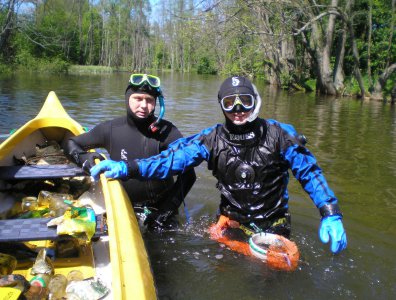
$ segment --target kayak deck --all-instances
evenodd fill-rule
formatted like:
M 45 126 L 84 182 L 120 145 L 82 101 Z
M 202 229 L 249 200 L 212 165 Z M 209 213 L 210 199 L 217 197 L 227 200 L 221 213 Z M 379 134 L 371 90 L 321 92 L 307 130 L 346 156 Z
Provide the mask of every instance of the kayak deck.
M 58 235 L 56 231 L 56 227 L 48 227 L 46 224 L 54 218 L 30 218 L 28 219 L 22 219 L 0 220 L 0 242 L 19 242 L 30 241 L 51 240 L 55 241 L 61 239 L 66 237 Z M 104 215 L 96 215 L 96 231 L 93 238 L 97 238 L 107 235 L 107 227 L 106 220 Z

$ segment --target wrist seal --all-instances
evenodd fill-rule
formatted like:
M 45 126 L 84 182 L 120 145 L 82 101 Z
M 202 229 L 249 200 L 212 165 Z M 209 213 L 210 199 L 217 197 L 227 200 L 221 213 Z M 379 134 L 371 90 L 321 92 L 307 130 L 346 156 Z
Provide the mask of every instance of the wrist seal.
M 320 215 L 324 218 L 329 216 L 338 215 L 342 217 L 344 217 L 343 216 L 339 207 L 338 204 L 326 204 L 319 208 Z

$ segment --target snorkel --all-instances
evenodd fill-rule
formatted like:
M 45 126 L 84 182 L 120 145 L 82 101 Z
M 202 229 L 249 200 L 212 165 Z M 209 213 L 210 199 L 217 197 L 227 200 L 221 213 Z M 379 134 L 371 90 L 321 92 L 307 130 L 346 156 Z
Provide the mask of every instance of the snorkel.
M 150 131 L 154 133 L 158 131 L 159 130 L 159 126 L 158 125 L 161 121 L 165 113 L 165 107 L 163 94 L 160 88 L 158 86 L 157 90 L 159 95 L 157 96 L 160 106 L 160 111 L 158 116 L 155 122 L 152 123 L 149 127 Z

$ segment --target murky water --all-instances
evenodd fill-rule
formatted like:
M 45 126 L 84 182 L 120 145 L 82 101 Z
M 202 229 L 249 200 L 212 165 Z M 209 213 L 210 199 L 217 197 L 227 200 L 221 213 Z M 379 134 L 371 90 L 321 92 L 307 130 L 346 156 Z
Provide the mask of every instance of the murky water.
M 309 138 L 308 148 L 315 154 L 331 186 L 339 198 L 344 215 L 344 224 L 348 237 L 348 249 L 339 256 L 331 255 L 327 245 L 321 244 L 318 237 L 319 214 L 311 201 L 296 181 L 291 177 L 290 190 L 290 210 L 292 214 L 292 239 L 298 244 L 302 256 L 299 268 L 293 273 L 277 272 L 269 269 L 262 263 L 234 253 L 209 239 L 205 229 L 213 222 L 219 199 L 219 194 L 215 187 L 215 181 L 204 163 L 196 169 L 198 179 L 186 200 L 186 209 L 191 219 L 188 225 L 183 208 L 179 216 L 183 225 L 181 231 L 162 234 L 144 234 L 152 265 L 160 299 L 378 299 L 392 299 L 396 293 L 396 261 L 395 257 L 396 237 L 396 119 L 395 108 L 381 103 L 363 102 L 352 99 L 334 99 L 303 94 L 291 95 L 271 89 L 260 82 L 256 82 L 263 100 L 261 116 L 292 124 Z M 120 73 L 109 75 L 72 76 L 21 75 L 0 79 L 0 134 L 4 134 L 21 125 L 36 115 L 49 91 L 55 91 L 70 115 L 85 126 L 92 127 L 97 123 L 125 113 L 124 106 L 124 92 L 129 74 Z M 166 117 L 179 127 L 183 134 L 188 135 L 223 121 L 223 116 L 218 106 L 216 96 L 222 78 L 164 73 L 161 77 L 166 100 Z

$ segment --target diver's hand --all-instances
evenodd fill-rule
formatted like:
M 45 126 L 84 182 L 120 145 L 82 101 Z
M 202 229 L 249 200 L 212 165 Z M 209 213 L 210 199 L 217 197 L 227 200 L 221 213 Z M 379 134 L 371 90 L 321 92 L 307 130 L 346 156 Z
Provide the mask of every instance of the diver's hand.
M 110 178 L 116 179 L 121 178 L 126 178 L 128 175 L 128 168 L 127 164 L 123 161 L 103 160 L 96 165 L 90 169 L 91 176 L 93 177 L 95 181 L 99 180 L 99 178 L 100 174 L 104 172 L 105 177 Z
M 106 158 L 99 153 L 95 152 L 85 152 L 87 153 L 83 153 L 79 154 L 79 158 L 78 158 L 84 171 L 88 173 L 89 173 L 89 171 L 94 165 L 95 167 L 95 159 L 103 160 Z
M 319 237 L 323 243 L 328 243 L 331 238 L 331 251 L 335 254 L 339 253 L 347 247 L 347 239 L 345 231 L 343 227 L 342 218 L 340 215 L 331 215 L 333 216 L 324 217 L 321 222 L 319 230 Z

